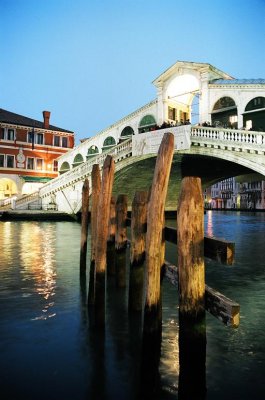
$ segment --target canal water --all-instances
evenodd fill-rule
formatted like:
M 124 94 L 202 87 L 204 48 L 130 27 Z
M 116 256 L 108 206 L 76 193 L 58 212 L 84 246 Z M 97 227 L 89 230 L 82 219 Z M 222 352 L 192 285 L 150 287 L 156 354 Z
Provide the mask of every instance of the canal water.
M 128 289 L 116 289 L 115 282 L 108 277 L 106 305 L 106 327 L 104 335 L 94 331 L 86 305 L 88 277 L 80 282 L 79 267 L 80 224 L 73 222 L 0 222 L 0 399 L 14 400 L 25 399 L 30 400 L 139 399 L 142 315 L 135 315 L 129 318 L 127 312 Z M 236 259 L 233 266 L 224 266 L 206 259 L 206 283 L 241 304 L 240 324 L 237 329 L 227 327 L 208 313 L 206 317 L 206 335 L 207 339 L 205 372 L 207 389 L 205 400 L 241 399 L 262 400 L 265 396 L 265 213 L 220 212 L 208 211 L 205 216 L 205 234 L 236 242 Z M 163 284 L 163 333 L 159 368 L 160 389 L 157 399 L 178 399 L 179 352 L 178 339 L 178 296 L 176 288 L 166 281 Z M 176 264 L 176 246 L 169 244 L 167 248 L 167 258 Z M 174 221 L 167 221 L 169 225 L 174 226 Z

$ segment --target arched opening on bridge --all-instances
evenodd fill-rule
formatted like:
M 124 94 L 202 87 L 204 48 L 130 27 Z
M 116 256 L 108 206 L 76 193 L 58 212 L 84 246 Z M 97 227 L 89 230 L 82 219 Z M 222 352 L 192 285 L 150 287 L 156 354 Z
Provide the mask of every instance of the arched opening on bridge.
M 7 178 L 1 178 L 0 181 L 0 200 L 10 197 L 17 194 L 18 192 L 16 183 L 12 180 Z
M 211 115 L 211 122 L 213 126 L 220 127 L 229 128 L 233 128 L 237 129 L 238 128 L 238 124 L 237 107 L 234 100 L 230 97 L 226 96 L 221 98 L 214 104 L 214 106 Z
M 89 147 L 87 154 L 87 159 L 88 159 L 98 154 L 99 154 L 99 150 L 97 146 L 93 145 Z
M 155 129 L 157 125 L 155 118 L 153 115 L 145 115 L 141 120 L 139 124 L 138 131 L 140 133 L 142 133 L 150 131 Z
M 169 123 L 174 123 L 178 125 L 190 123 L 198 123 L 199 98 L 199 94 L 200 86 L 199 81 L 197 77 L 191 74 L 186 73 L 175 77 L 170 81 L 166 90 L 165 96 L 167 100 L 167 115 L 165 115 Z
M 129 138 L 133 135 L 134 135 L 134 131 L 132 127 L 130 126 L 126 126 L 122 131 L 121 133 L 120 140 L 125 140 Z
M 243 119 L 244 127 L 249 130 L 258 131 L 265 131 L 265 97 L 256 97 L 254 98 L 246 105 L 245 110 L 243 114 Z
M 104 141 L 102 149 L 103 152 L 108 150 L 117 144 L 116 143 L 116 142 L 114 138 L 110 136 L 108 137 L 104 140 Z
M 73 167 L 75 167 L 83 163 L 84 161 L 83 157 L 79 152 L 75 157 L 73 163 Z
M 68 162 L 64 161 L 66 162 L 63 162 L 60 168 L 59 173 L 60 174 L 62 174 L 70 170 L 70 166 Z

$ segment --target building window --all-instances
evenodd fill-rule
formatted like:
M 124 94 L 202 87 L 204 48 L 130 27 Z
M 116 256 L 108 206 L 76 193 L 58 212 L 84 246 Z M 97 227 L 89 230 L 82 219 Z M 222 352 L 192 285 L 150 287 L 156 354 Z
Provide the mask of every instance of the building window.
M 12 155 L 7 155 L 6 158 L 7 156 L 6 160 L 7 158 L 7 168 L 14 168 L 14 156 Z
M 5 129 L 3 128 L 1 128 L 0 133 L 0 139 L 4 139 L 5 137 Z
M 0 167 L 4 167 L 4 154 L 0 154 Z
M 67 137 L 63 137 L 62 140 L 62 147 L 63 147 L 67 148 L 68 146 L 68 142 Z
M 37 133 L 36 138 L 36 144 L 42 145 L 43 143 L 43 139 L 44 135 L 41 133 Z
M 32 158 L 28 157 L 27 160 L 27 169 L 29 169 L 33 170 L 34 168 L 34 158 Z
M 27 142 L 30 143 L 34 143 L 34 136 L 35 136 L 34 132 L 29 132 L 27 135 Z
M 58 161 L 56 160 L 54 160 L 53 165 L 53 171 L 57 172 L 58 170 Z
M 59 147 L 60 145 L 60 137 L 58 136 L 54 136 L 54 146 L 55 146 Z
M 11 141 L 15 140 L 15 130 L 13 129 L 7 129 L 6 140 L 10 140 Z
M 37 158 L 36 161 L 36 169 L 39 170 L 43 170 L 43 159 Z

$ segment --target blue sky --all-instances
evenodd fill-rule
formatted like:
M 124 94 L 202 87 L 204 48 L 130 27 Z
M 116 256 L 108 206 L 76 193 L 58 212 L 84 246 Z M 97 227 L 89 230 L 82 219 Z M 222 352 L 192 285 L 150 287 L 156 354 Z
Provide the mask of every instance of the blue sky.
M 74 131 L 76 135 L 76 145 L 83 137 L 89 137 L 155 98 L 156 94 L 152 81 L 166 69 L 180 59 L 184 61 L 207 62 L 237 78 L 265 78 L 265 0 L 191 0 L 187 1 L 171 0 L 7 0 L 0 0 L 0 107 L 42 121 L 42 110 L 51 110 L 51 124 Z

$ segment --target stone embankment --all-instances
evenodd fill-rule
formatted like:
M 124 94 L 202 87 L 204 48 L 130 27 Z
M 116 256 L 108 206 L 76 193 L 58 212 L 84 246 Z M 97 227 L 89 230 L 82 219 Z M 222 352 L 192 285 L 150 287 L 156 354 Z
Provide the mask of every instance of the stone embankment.
M 35 220 L 40 221 L 38 220 L 47 221 L 73 221 L 77 219 L 76 215 L 72 215 L 62 212 L 57 211 L 27 210 L 9 210 L 7 211 L 0 211 L 0 221 L 21 220 Z

